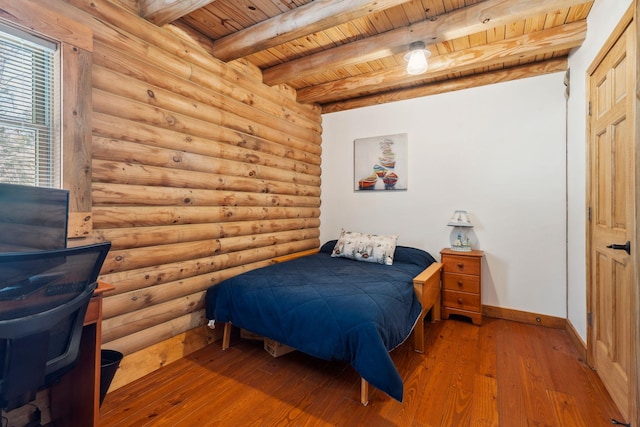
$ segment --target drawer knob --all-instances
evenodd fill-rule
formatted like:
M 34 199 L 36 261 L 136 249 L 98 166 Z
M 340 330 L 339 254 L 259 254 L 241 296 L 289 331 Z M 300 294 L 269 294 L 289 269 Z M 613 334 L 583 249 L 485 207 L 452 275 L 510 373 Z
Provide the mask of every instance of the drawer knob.
M 457 283 L 459 287 L 462 287 L 463 285 L 463 283 L 460 279 Z
M 458 302 L 459 304 L 463 304 L 463 302 L 462 298 L 458 298 Z
M 460 262 L 458 262 L 457 265 L 458 268 L 463 269 L 464 267 L 464 263 Z

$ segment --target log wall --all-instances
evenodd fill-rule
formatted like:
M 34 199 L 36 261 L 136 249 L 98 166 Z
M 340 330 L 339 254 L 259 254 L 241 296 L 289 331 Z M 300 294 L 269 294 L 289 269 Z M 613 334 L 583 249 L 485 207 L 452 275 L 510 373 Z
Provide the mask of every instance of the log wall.
M 49 0 L 47 6 L 93 29 L 94 37 L 92 76 L 92 193 L 93 241 L 112 241 L 112 247 L 100 277 L 117 288 L 104 301 L 103 347 L 123 351 L 125 358 L 111 388 L 115 389 L 175 359 L 203 347 L 215 337 L 205 326 L 204 295 L 207 288 L 226 278 L 267 264 L 271 258 L 319 246 L 321 123 L 320 108 L 295 103 L 295 94 L 289 89 L 262 85 L 260 74 L 247 64 L 228 65 L 211 57 L 206 50 L 136 16 L 130 2 L 102 0 Z

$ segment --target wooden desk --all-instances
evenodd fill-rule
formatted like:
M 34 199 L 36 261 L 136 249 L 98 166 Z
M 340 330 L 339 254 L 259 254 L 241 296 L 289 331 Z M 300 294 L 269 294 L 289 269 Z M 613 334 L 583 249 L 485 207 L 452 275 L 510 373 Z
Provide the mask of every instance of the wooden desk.
M 63 376 L 60 381 L 51 387 L 51 421 L 57 427 L 98 426 L 99 412 L 99 398 L 101 351 L 101 337 L 102 303 L 103 293 L 115 289 L 112 285 L 102 282 L 98 282 L 98 286 L 89 304 L 85 317 L 78 359 L 75 367 Z

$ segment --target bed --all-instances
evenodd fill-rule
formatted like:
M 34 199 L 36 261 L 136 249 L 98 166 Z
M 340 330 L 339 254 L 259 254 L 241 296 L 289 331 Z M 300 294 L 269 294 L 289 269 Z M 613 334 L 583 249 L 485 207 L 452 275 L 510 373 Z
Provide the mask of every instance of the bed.
M 224 281 L 208 289 L 206 295 L 206 316 L 211 322 L 224 322 L 223 348 L 228 348 L 231 324 L 286 345 L 320 359 L 347 361 L 362 376 L 360 401 L 366 406 L 369 399 L 369 383 L 399 401 L 403 400 L 403 382 L 388 352 L 404 342 L 414 330 L 414 347 L 416 351 L 424 351 L 424 319 L 429 310 L 434 321 L 440 318 L 440 264 L 427 252 L 415 248 L 396 246 L 392 266 L 334 256 L 336 240 L 325 243 L 320 249 L 275 259 L 272 265 L 247 272 Z

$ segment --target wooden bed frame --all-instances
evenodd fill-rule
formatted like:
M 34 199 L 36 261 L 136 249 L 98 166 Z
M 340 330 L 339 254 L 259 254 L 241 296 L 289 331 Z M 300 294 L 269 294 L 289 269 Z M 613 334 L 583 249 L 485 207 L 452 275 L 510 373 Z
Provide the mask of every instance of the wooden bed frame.
M 423 308 L 414 328 L 413 332 L 414 344 L 414 351 L 423 353 L 425 344 L 424 335 L 424 320 L 429 311 L 431 311 L 431 321 L 434 322 L 440 320 L 441 295 L 441 277 L 442 263 L 434 262 L 417 276 L 413 280 L 414 289 L 419 298 Z M 275 264 L 313 254 L 318 253 L 320 249 L 313 249 L 305 251 L 274 258 L 271 263 Z M 368 383 L 365 379 L 361 378 L 361 384 L 360 401 L 365 407 L 369 402 L 371 391 Z M 231 323 L 225 323 L 222 342 L 222 349 L 226 350 L 230 347 Z

